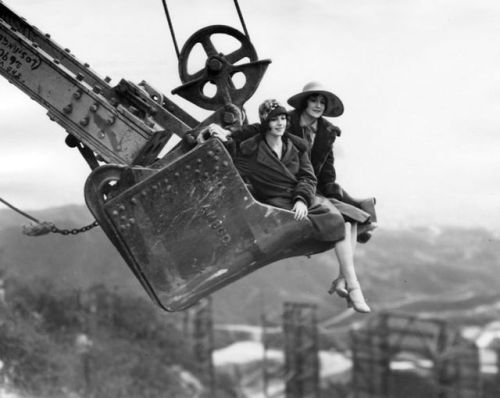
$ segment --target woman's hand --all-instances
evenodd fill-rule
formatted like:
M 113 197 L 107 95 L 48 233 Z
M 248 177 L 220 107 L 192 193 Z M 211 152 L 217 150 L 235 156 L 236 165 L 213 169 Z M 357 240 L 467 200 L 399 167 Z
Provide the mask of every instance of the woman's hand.
M 231 134 L 231 131 L 225 129 L 219 125 L 214 123 L 212 123 L 207 127 L 206 131 L 213 137 L 219 138 L 222 142 L 226 142 Z
M 308 209 L 307 205 L 303 201 L 299 199 L 295 203 L 292 209 L 293 212 L 294 210 L 294 218 L 299 221 L 304 219 L 307 217 L 308 213 Z
M 231 134 L 231 131 L 223 128 L 219 125 L 214 123 L 212 123 L 205 127 L 197 137 L 197 143 L 204 143 L 208 138 L 213 137 L 219 138 L 222 142 L 226 142 Z

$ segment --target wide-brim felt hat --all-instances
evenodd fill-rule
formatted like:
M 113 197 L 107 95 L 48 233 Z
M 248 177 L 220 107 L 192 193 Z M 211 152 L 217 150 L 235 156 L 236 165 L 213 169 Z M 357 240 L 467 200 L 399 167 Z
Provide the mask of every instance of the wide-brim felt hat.
M 333 93 L 327 89 L 321 84 L 317 82 L 311 82 L 306 84 L 301 92 L 290 97 L 287 102 L 291 106 L 296 109 L 300 108 L 306 99 L 308 97 L 315 94 L 319 94 L 323 95 L 327 99 L 327 104 L 323 116 L 330 117 L 335 117 L 339 116 L 343 113 L 344 109 L 342 101 Z

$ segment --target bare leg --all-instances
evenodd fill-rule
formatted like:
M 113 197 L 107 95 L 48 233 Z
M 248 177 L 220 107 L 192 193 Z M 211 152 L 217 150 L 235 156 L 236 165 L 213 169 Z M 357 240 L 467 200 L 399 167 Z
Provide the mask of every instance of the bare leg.
M 358 223 L 354 223 L 354 221 L 351 225 L 351 243 L 353 255 L 354 256 L 356 250 L 357 244 L 357 243 Z
M 359 282 L 356 275 L 354 263 L 354 257 L 352 240 L 355 235 L 352 231 L 357 232 L 357 226 L 352 227 L 350 223 L 345 223 L 346 235 L 344 239 L 336 243 L 335 251 L 339 264 L 339 273 L 346 281 L 348 293 L 355 310 L 359 312 L 369 312 L 370 310 L 363 297 Z
M 339 274 L 343 276 L 346 280 L 349 287 L 351 287 L 356 284 L 359 285 L 355 271 L 354 264 L 354 257 L 352 249 L 351 238 L 351 223 L 345 223 L 346 237 L 342 240 L 337 242 L 335 246 L 335 251 L 337 258 L 339 262 Z
M 348 236 L 350 239 L 351 244 L 351 248 L 350 250 L 352 254 L 350 257 L 353 263 L 353 261 L 355 252 L 357 244 L 357 223 L 352 223 L 347 222 L 345 224 L 346 240 Z M 337 278 L 335 279 L 340 281 L 346 279 L 343 273 L 343 271 L 342 267 L 339 267 L 339 273 Z M 338 251 L 336 251 L 337 255 L 337 259 L 339 256 Z M 340 285 L 343 282 L 339 282 Z M 339 263 L 340 263 L 340 259 L 339 258 Z M 354 269 L 354 264 L 353 267 Z

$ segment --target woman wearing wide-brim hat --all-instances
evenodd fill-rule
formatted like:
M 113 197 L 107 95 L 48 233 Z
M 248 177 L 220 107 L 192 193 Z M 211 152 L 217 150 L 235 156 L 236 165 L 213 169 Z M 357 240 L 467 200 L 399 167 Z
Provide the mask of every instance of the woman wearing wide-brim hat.
M 338 117 L 345 111 L 342 101 L 330 90 L 317 82 L 309 82 L 303 87 L 302 91 L 290 97 L 287 102 L 295 109 L 289 114 L 289 132 L 306 140 L 309 144 L 309 152 L 312 165 L 318 181 L 317 189 L 318 193 L 328 198 L 342 214 L 345 221 L 346 235 L 351 238 L 346 240 L 344 249 L 340 244 L 336 255 L 346 257 L 350 261 L 354 261 L 354 252 L 357 241 L 365 242 L 369 239 L 371 230 L 375 228 L 376 215 L 374 206 L 375 202 L 374 198 L 359 200 L 353 198 L 344 191 L 337 182 L 334 161 L 333 144 L 342 131 L 324 118 L 326 117 Z M 353 286 L 346 286 L 345 275 L 340 274 L 332 283 L 330 293 L 335 292 L 341 296 L 346 296 L 348 291 Z
M 288 111 L 275 100 L 266 100 L 259 107 L 259 115 L 260 123 L 244 126 L 228 130 L 216 124 L 210 124 L 207 128 L 207 133 L 226 142 L 231 142 L 234 146 L 232 153 L 235 158 L 235 164 L 243 178 L 250 183 L 255 198 L 264 203 L 294 211 L 297 220 L 308 217 L 314 227 L 316 240 L 334 243 L 334 250 L 339 263 L 340 274 L 344 275 L 349 284 L 344 296 L 356 312 L 367 313 L 371 311 L 364 298 L 361 287 L 357 280 L 352 256 L 339 256 L 339 253 L 344 253 L 351 247 L 350 236 L 346 236 L 344 217 L 335 206 L 325 197 L 316 195 L 316 177 L 308 155 L 309 146 L 307 142 L 300 138 L 287 132 L 288 118 Z M 332 266 L 337 265 L 332 261 Z

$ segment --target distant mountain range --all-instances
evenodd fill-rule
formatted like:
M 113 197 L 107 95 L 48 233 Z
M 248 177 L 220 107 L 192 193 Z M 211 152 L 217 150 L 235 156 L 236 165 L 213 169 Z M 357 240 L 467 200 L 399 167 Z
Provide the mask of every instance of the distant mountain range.
M 375 313 L 382 310 L 403 311 L 445 318 L 460 323 L 485 323 L 500 317 L 500 239 L 491 232 L 483 229 L 435 228 L 418 227 L 402 229 L 377 229 L 368 244 L 358 246 L 356 257 L 357 270 L 367 298 Z M 22 234 L 21 227 L 28 220 L 9 210 L 1 210 L 0 215 L 0 267 L 8 275 L 27 280 L 35 280 L 40 277 L 52 280 L 56 289 L 85 288 L 95 284 L 101 284 L 147 298 L 141 287 L 99 227 L 83 234 L 64 236 L 53 234 L 37 237 L 29 237 Z M 280 324 L 283 302 L 288 301 L 313 303 L 317 305 L 318 319 L 324 328 L 341 328 L 365 318 L 346 310 L 345 302 L 326 293 L 330 283 L 338 269 L 332 253 L 325 253 L 308 258 L 301 257 L 284 260 L 264 268 L 238 281 L 214 294 L 215 323 L 259 324 L 264 312 L 269 323 Z M 84 206 L 67 206 L 32 213 L 40 220 L 52 221 L 60 228 L 76 228 L 90 223 L 94 219 Z

